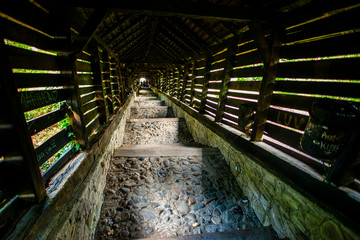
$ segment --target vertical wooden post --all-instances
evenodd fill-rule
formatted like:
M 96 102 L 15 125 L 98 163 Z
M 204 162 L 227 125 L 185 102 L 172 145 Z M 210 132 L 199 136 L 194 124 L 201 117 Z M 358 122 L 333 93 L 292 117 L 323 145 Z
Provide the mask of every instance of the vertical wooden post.
M 204 74 L 204 79 L 202 91 L 201 101 L 199 109 L 199 113 L 205 113 L 206 98 L 207 96 L 209 84 L 210 76 L 210 71 L 212 59 L 212 54 L 211 56 L 210 54 L 206 56 Z
M 196 62 L 194 59 L 192 67 L 192 73 L 191 80 L 192 78 L 191 87 L 191 95 L 189 104 L 192 108 L 193 107 L 195 96 L 195 85 L 196 75 L 195 77 L 196 69 Z
M 217 110 L 215 120 L 216 122 L 220 122 L 223 118 L 225 109 L 225 106 L 227 102 L 227 96 L 230 84 L 230 81 L 232 77 L 233 71 L 232 67 L 233 68 L 235 52 L 237 47 L 237 42 L 232 42 L 228 47 L 226 59 L 225 61 L 226 61 L 223 74 L 222 77 L 222 83 L 219 95 L 218 109 Z
M 80 93 L 79 82 L 77 73 L 76 62 L 77 56 L 73 54 L 70 58 L 71 64 L 72 62 L 73 76 L 73 82 L 74 90 L 70 100 L 67 100 L 67 102 L 71 107 L 68 112 L 70 118 L 70 122 L 72 126 L 73 131 L 76 137 L 77 142 L 80 144 L 83 149 L 88 149 L 89 145 L 87 134 L 86 127 L 84 123 L 84 114 L 81 109 L 81 104 Z
M 102 97 L 103 104 L 104 103 L 105 122 L 106 124 L 109 120 L 110 113 L 109 112 L 108 100 L 106 98 L 107 94 L 106 89 L 106 85 L 104 81 L 105 79 L 104 80 L 103 70 L 102 55 L 102 51 L 98 46 L 98 57 L 99 61 L 98 62 L 97 77 L 101 78 L 100 79 L 101 87 L 101 92 L 100 96 Z
M 187 63 L 184 68 L 183 81 L 182 91 L 179 99 L 181 99 L 179 100 L 183 102 L 185 101 L 186 89 L 188 83 L 189 77 L 189 66 Z
M 273 28 L 271 34 L 272 40 L 272 44 L 270 47 L 265 38 L 265 35 L 261 27 L 258 23 L 254 23 L 251 27 L 253 31 L 256 45 L 262 56 L 264 64 L 264 72 L 259 94 L 258 101 L 252 134 L 251 135 L 251 141 L 260 141 L 262 138 L 267 118 L 267 114 L 270 107 L 271 99 L 273 90 L 273 86 L 275 82 L 277 66 L 279 61 L 278 50 L 280 46 L 279 33 L 280 32 L 277 28 Z
M 183 71 L 181 66 L 179 66 L 178 69 L 178 75 L 177 90 L 177 94 L 176 98 L 180 100 L 182 95 L 182 91 L 181 78 L 183 82 L 184 80 L 184 71 Z

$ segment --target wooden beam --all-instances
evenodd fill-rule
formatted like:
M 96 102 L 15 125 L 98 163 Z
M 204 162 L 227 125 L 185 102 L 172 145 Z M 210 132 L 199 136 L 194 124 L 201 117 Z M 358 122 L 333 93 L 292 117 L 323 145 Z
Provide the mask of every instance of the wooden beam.
M 199 108 L 199 113 L 204 114 L 205 112 L 205 108 L 207 95 L 208 91 L 210 76 L 210 71 L 212 59 L 212 54 L 211 56 L 210 54 L 206 56 L 204 73 L 204 79 L 202 91 L 200 107 Z
M 107 9 L 95 9 L 83 28 L 81 30 L 79 34 L 72 44 L 72 52 L 75 53 L 80 53 L 86 46 L 89 42 L 93 36 L 96 30 L 105 17 L 107 13 Z
M 273 86 L 275 82 L 277 66 L 279 61 L 278 48 L 280 47 L 279 32 L 280 32 L 277 27 L 273 28 L 271 33 L 272 41 L 272 45 L 269 46 L 266 38 L 265 40 L 265 34 L 259 24 L 254 24 L 250 26 L 253 31 L 256 45 L 259 50 L 263 60 L 264 66 L 264 72 L 259 94 L 258 101 L 251 138 L 252 141 L 260 141 L 263 135 L 266 123 L 267 118 L 267 114 L 270 108 L 272 92 L 273 92 Z
M 81 0 L 74 0 L 68 2 L 76 7 L 89 8 L 97 8 L 100 6 L 105 6 L 111 9 L 115 9 L 122 12 L 150 15 L 154 15 L 176 17 L 183 17 L 199 19 L 209 19 L 223 21 L 260 21 L 258 22 L 271 21 L 274 17 L 261 9 L 257 9 L 249 7 L 227 6 L 216 4 L 209 2 L 203 3 L 199 2 L 175 0 L 171 1 L 163 0 L 156 0 L 150 1 L 146 0 L 128 1 L 122 1 L 104 0 L 100 2 L 96 2 Z

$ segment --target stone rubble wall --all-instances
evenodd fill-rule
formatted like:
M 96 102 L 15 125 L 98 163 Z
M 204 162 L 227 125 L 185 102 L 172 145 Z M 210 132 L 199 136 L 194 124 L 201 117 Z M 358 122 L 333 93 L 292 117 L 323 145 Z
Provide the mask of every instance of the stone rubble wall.
M 14 232 L 8 239 L 35 239 L 40 240 L 45 239 L 58 240 L 77 239 L 93 239 L 94 237 L 96 226 L 100 216 L 101 207 L 104 199 L 104 190 L 106 183 L 106 176 L 108 171 L 111 158 L 115 148 L 122 145 L 125 131 L 126 120 L 130 117 L 131 106 L 134 101 L 134 96 L 128 101 L 128 106 L 114 116 L 114 118 L 98 141 L 92 147 L 70 161 L 57 175 L 51 182 L 48 191 L 49 198 L 44 204 L 35 206 L 24 217 Z
M 331 213 L 326 211 L 308 198 L 296 190 L 286 182 L 259 164 L 255 157 L 238 150 L 222 138 L 206 127 L 163 94 L 159 93 L 160 97 L 169 106 L 173 108 L 175 116 L 185 118 L 189 130 L 192 134 L 195 141 L 205 145 L 208 145 L 219 148 L 228 164 L 232 173 L 236 178 L 237 182 L 244 193 L 249 199 L 257 216 L 264 226 L 272 225 L 279 237 L 287 237 L 295 240 L 304 239 L 311 239 L 315 240 L 322 239 L 360 239 L 359 235 L 345 225 Z

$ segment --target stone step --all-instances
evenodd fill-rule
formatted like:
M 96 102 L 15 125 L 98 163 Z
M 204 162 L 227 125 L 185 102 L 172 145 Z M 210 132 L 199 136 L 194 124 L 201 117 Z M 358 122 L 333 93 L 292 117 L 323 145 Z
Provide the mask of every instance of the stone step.
M 217 155 L 221 154 L 219 150 L 215 148 L 201 145 L 199 144 L 193 143 L 191 144 L 167 144 L 169 145 L 161 144 L 135 145 L 124 145 L 120 148 L 116 149 L 114 152 L 114 157 L 145 157 L 178 156 L 206 156 Z
M 226 239 L 237 240 L 274 240 L 278 239 L 275 235 L 273 230 L 269 227 L 266 227 L 262 228 L 253 229 L 237 230 L 229 232 L 218 233 L 220 232 L 212 233 L 197 234 L 191 235 L 186 235 L 174 237 L 154 238 L 148 238 L 138 239 L 141 240 L 153 240 L 157 239 L 164 240 L 203 240 L 207 239 L 218 240 Z
M 250 229 L 238 230 L 226 232 L 205 233 L 201 234 L 186 235 L 174 237 L 152 238 L 142 238 L 138 240 L 153 240 L 157 239 L 162 240 L 203 240 L 207 239 L 216 240 L 228 239 L 235 240 L 274 240 L 278 239 L 275 234 L 271 227 L 261 227 L 263 228 Z
M 157 100 L 160 99 L 156 96 L 137 96 L 135 99 L 135 101 L 142 101 L 153 100 Z
M 174 115 L 172 110 L 173 109 L 167 106 L 157 106 L 155 107 L 141 107 L 131 108 L 131 113 L 130 118 L 133 119 L 153 118 L 161 118 L 174 117 Z
M 157 143 L 161 144 L 182 143 L 188 143 L 193 142 L 192 137 L 187 128 L 185 120 L 181 118 L 154 118 L 150 119 L 130 119 L 126 124 L 125 134 L 124 139 L 124 144 L 152 144 Z
M 134 101 L 133 107 L 144 107 L 159 106 L 163 106 L 166 104 L 163 101 L 159 100 L 142 100 L 142 101 L 137 99 L 137 100 Z

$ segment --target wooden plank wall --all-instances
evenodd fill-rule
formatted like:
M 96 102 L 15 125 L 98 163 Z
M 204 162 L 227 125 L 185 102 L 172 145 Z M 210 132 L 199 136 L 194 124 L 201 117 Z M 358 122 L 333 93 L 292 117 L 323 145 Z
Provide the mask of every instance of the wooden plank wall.
M 0 93 L 2 114 L 0 116 L 0 134 L 3 139 L 0 150 L 0 235 L 5 237 L 16 221 L 32 202 L 28 199 L 39 202 L 46 197 L 45 189 L 49 181 L 77 150 L 76 144 L 80 144 L 82 149 L 88 148 L 102 126 L 108 122 L 126 100 L 128 94 L 125 90 L 126 81 L 120 72 L 120 68 L 116 59 L 94 40 L 90 41 L 81 52 L 73 52 L 70 39 L 76 38 L 77 31 L 70 31 L 70 26 L 64 26 L 65 21 L 56 14 L 47 13 L 30 2 L 26 2 L 26 12 L 22 11 L 25 6 L 17 11 L 4 9 L 0 18 L 1 38 L 0 46 L 1 50 L 1 70 Z M 31 139 L 45 131 L 49 131 L 46 141 L 35 147 Z M 50 159 L 59 154 L 49 168 L 41 173 L 39 168 Z M 43 111 L 46 113 L 26 121 L 25 114 L 30 115 L 34 110 L 38 112 Z M 54 126 L 63 124 L 67 120 L 71 125 L 59 130 Z M 48 112 L 42 109 L 49 106 L 54 106 L 55 110 Z M 23 200 L 24 195 L 27 200 Z
M 360 77 L 357 69 L 360 63 L 360 52 L 358 47 L 359 33 L 357 16 L 360 12 L 358 6 L 339 9 L 334 9 L 328 13 L 309 17 L 303 16 L 285 26 L 276 26 L 269 31 L 262 32 L 261 26 L 250 26 L 249 31 L 245 31 L 239 40 L 231 42 L 201 58 L 187 63 L 188 68 L 183 79 L 185 83 L 180 100 L 202 113 L 212 116 L 214 120 L 236 128 L 251 136 L 253 140 L 261 140 L 297 158 L 312 167 L 323 175 L 329 165 L 324 165 L 323 161 L 312 157 L 303 152 L 299 144 L 309 117 L 308 111 L 312 103 L 320 99 L 334 99 L 338 101 L 347 101 L 359 106 L 360 100 Z M 175 97 L 181 85 L 167 85 L 175 79 L 160 80 L 161 89 L 166 89 L 168 94 Z M 201 102 L 205 99 L 204 109 L 201 109 Z M 210 66 L 206 66 L 206 61 L 210 58 Z M 254 131 L 254 118 L 258 123 Z M 170 87 L 178 87 L 178 90 L 168 89 Z M 264 77 L 269 83 L 263 82 Z M 263 61 L 267 58 L 270 62 Z

